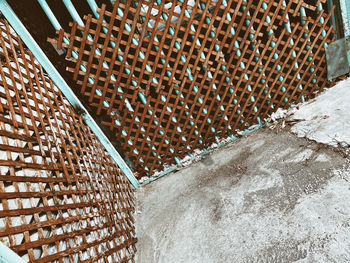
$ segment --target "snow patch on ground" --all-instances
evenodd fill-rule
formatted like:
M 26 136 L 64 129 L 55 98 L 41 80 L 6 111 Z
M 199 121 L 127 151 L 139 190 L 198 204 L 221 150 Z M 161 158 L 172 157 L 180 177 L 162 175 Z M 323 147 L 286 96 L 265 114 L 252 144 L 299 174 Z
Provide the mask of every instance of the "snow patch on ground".
M 287 119 L 298 122 L 290 129 L 299 137 L 305 137 L 311 140 L 321 143 L 333 146 L 340 146 L 345 147 L 350 146 L 350 79 L 348 79 L 339 83 L 334 87 L 326 91 L 313 100 L 299 106 L 299 109 L 293 108 L 293 114 Z
M 335 87 L 328 89 L 316 98 L 306 103 L 301 103 L 297 105 L 291 105 L 290 110 L 280 108 L 265 120 L 266 126 L 272 129 L 277 129 L 284 128 L 287 122 L 295 123 L 290 130 L 299 137 L 304 137 L 317 142 L 330 145 L 335 147 L 340 146 L 345 147 L 350 146 L 350 77 L 349 79 L 338 83 Z M 186 156 L 179 161 L 180 165 L 171 166 L 165 165 L 163 171 L 155 171 L 150 180 L 148 176 L 142 177 L 139 181 L 140 184 L 145 184 L 158 178 L 163 176 L 165 170 L 174 170 L 186 167 L 203 159 L 206 153 L 216 150 L 222 146 L 226 145 L 234 140 L 232 137 L 227 137 L 214 143 L 206 149 L 201 150 L 197 149 L 193 152 L 191 156 Z M 257 129 L 259 125 L 253 125 L 245 131 L 235 130 L 239 136 L 245 136 L 247 131 L 252 131 Z M 303 159 L 306 156 L 298 156 Z
M 175 165 L 171 166 L 169 164 L 165 164 L 163 169 L 162 171 L 154 170 L 156 171 L 152 174 L 151 179 L 147 176 L 142 177 L 139 181 L 140 184 L 146 184 L 152 181 L 161 177 L 167 173 L 166 171 L 179 169 L 187 167 L 190 165 L 199 161 L 206 157 L 207 154 L 219 149 L 220 148 L 235 140 L 233 137 L 225 137 L 227 138 L 220 139 L 216 142 L 212 143 L 207 149 L 195 149 L 193 153 L 191 153 L 191 156 L 187 155 L 183 158 L 179 160 L 180 164 Z M 249 127 L 248 130 L 252 129 L 254 128 Z
M 295 111 L 295 106 L 292 106 L 291 109 L 287 110 L 288 109 L 279 108 L 276 112 L 272 113 L 270 117 L 264 120 L 269 123 L 271 122 L 274 122 L 284 118 L 294 113 Z

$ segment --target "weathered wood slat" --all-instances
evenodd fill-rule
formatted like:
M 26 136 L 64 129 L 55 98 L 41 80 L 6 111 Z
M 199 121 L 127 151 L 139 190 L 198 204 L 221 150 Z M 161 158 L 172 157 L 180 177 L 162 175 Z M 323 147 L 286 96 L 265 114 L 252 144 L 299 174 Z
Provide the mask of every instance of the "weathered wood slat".
M 67 262 L 89 262 L 103 260 L 107 262 L 133 262 L 136 241 L 133 214 L 134 209 L 133 192 L 130 183 L 77 112 L 72 107 L 46 74 L 30 52 L 24 47 L 21 40 L 10 27 L 6 20 L 0 19 L 0 116 L 0 240 L 22 256 L 27 262 Z M 63 38 L 63 31 L 59 35 Z
M 134 6 L 128 2 L 115 1 L 113 10 L 107 10 L 103 6 L 99 11 L 100 19 L 85 16 L 85 28 L 72 23 L 72 31 L 63 35 L 72 41 L 68 44 L 62 43 L 62 37 L 51 41 L 68 48 L 68 55 L 73 51 L 80 53 L 78 59 L 68 58 L 76 63 L 74 68 L 69 68 L 81 91 L 81 95 L 100 116 L 107 114 L 113 120 L 100 122 L 114 132 L 122 147 L 134 164 L 140 176 L 148 176 L 163 169 L 165 163 L 171 164 L 198 148 L 204 148 L 223 137 L 236 134 L 236 129 L 244 129 L 261 121 L 277 109 L 312 97 L 329 85 L 326 74 L 325 45 L 333 41 L 335 32 L 329 22 L 331 9 L 327 14 L 325 0 L 311 2 L 292 0 L 279 1 L 249 0 L 202 1 L 160 1 L 138 0 Z M 84 38 L 88 33 L 94 38 L 93 42 Z M 81 64 L 90 68 L 85 72 L 80 69 Z M 89 77 L 94 80 L 93 86 L 86 81 Z M 96 48 L 102 50 L 102 55 L 95 52 Z

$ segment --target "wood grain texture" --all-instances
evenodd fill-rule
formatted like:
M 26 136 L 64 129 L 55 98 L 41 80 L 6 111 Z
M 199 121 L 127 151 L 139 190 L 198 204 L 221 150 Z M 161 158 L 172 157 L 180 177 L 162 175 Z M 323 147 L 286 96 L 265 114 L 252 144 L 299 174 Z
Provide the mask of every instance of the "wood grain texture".
M 68 68 L 81 91 L 81 96 L 88 99 L 96 114 L 110 116 L 113 121 L 102 121 L 113 133 L 134 164 L 139 176 L 148 176 L 163 169 L 165 164 L 175 164 L 175 157 L 180 159 L 197 149 L 202 149 L 221 138 L 236 134 L 236 129 L 244 129 L 261 121 L 280 107 L 284 108 L 314 96 L 328 85 L 325 56 L 325 45 L 333 41 L 335 32 L 329 22 L 331 11 L 326 13 L 325 1 L 278 1 L 248 0 L 204 1 L 157 1 L 143 0 L 130 7 L 130 2 L 114 1 L 114 10 L 107 10 L 103 6 L 99 11 L 100 16 L 98 20 L 90 16 L 85 17 L 85 28 L 72 23 L 72 32 L 63 34 L 70 41 L 68 45 L 62 42 L 62 32 L 58 32 L 59 40 L 49 40 L 68 49 L 69 59 L 76 63 L 74 68 Z M 78 53 L 77 58 L 70 57 L 72 52 Z
M 133 215 L 134 208 L 133 191 L 129 182 L 78 113 L 70 105 L 30 52 L 24 46 L 21 40 L 10 27 L 6 20 L 0 18 L 0 193 L 0 240 L 29 262 L 96 262 L 134 262 L 135 246 L 136 240 Z

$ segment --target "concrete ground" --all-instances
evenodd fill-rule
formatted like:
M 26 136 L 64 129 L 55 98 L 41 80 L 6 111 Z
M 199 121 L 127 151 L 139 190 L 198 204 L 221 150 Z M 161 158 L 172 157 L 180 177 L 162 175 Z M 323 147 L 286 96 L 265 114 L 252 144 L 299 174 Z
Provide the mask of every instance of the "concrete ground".
M 147 263 L 214 262 L 350 262 L 350 163 L 344 148 L 334 148 L 296 137 L 287 129 L 277 132 L 263 129 L 246 138 L 243 138 L 215 152 L 196 164 L 175 173 L 166 176 L 136 191 L 137 204 L 136 229 L 139 240 L 138 244 L 137 262 Z

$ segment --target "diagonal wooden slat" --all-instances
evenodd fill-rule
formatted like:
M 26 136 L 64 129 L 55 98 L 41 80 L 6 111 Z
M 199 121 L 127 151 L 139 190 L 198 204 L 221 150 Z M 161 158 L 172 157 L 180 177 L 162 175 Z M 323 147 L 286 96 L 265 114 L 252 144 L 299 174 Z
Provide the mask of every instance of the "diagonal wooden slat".
M 123 262 L 134 262 L 135 247 L 136 239 L 133 216 L 134 208 L 133 191 L 130 183 L 117 166 L 79 114 L 72 107 L 44 71 L 31 52 L 25 48 L 20 38 L 4 19 L 0 19 L 0 185 L 0 240 L 21 256 L 27 262 L 82 262 L 86 261 Z
M 147 176 L 163 169 L 165 164 L 172 164 L 198 148 L 202 149 L 221 138 L 236 134 L 236 129 L 244 129 L 261 121 L 278 108 L 309 99 L 329 85 L 326 75 L 325 45 L 333 41 L 335 32 L 328 20 L 332 11 L 328 12 L 325 0 L 311 2 L 291 0 L 279 1 L 247 0 L 205 1 L 164 1 L 138 0 L 134 5 L 115 0 L 113 10 L 100 9 L 98 14 L 109 22 L 101 24 L 101 20 L 85 17 L 85 28 L 72 23 L 72 31 L 63 35 L 72 41 L 68 44 L 62 43 L 62 37 L 51 41 L 68 49 L 68 55 L 74 50 L 82 55 L 77 59 L 69 59 L 76 63 L 75 69 L 71 68 L 84 100 L 89 99 L 90 105 L 98 115 L 108 114 L 112 121 L 101 121 L 102 125 L 109 127 L 133 163 L 140 177 Z M 84 41 L 86 33 L 99 37 L 99 42 Z M 80 65 L 85 65 L 94 69 L 85 73 L 79 70 Z M 85 81 L 89 77 L 95 80 L 93 87 Z M 97 48 L 105 51 L 100 56 L 93 50 Z M 101 68 L 104 62 L 108 63 L 109 69 Z M 302 16 L 301 8 L 305 9 L 306 18 Z

